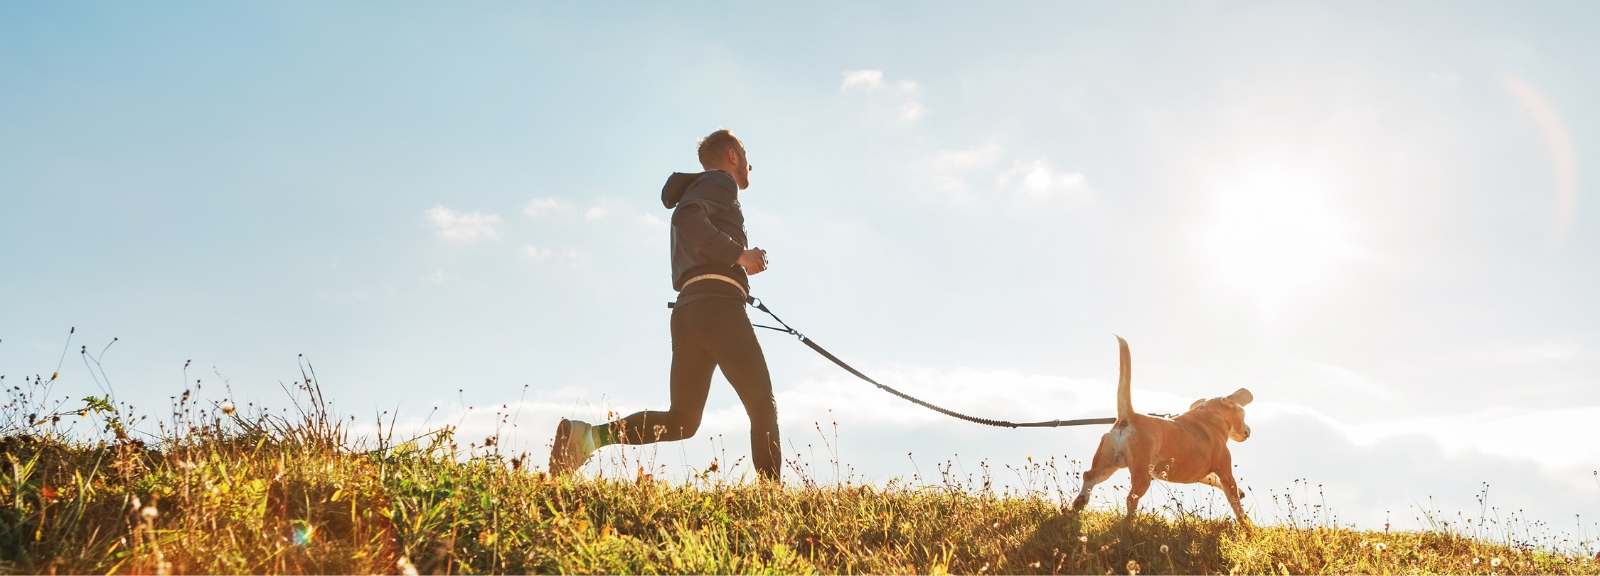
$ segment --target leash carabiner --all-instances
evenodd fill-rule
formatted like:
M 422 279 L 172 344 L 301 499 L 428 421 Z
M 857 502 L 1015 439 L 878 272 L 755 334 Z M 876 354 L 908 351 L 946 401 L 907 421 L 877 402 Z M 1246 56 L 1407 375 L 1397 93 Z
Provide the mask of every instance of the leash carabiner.
M 752 323 L 752 326 L 785 333 L 795 336 L 803 342 L 807 340 L 805 336 L 782 321 L 781 319 L 768 309 L 760 299 L 750 295 L 747 299 L 747 304 L 751 305 L 770 316 L 784 328 L 780 328 Z

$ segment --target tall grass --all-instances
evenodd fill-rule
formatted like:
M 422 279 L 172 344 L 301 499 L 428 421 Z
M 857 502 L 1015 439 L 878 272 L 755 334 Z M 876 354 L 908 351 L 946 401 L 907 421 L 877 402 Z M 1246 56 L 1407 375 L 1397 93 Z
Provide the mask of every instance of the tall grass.
M 951 479 L 929 486 L 894 481 L 882 486 L 819 482 L 808 475 L 786 485 L 743 481 L 713 467 L 679 483 L 657 480 L 642 467 L 591 478 L 554 478 L 538 472 L 521 457 L 501 453 L 494 436 L 461 449 L 450 426 L 413 438 L 394 438 L 393 421 L 362 437 L 351 434 L 352 421 L 335 413 L 308 366 L 289 391 L 293 409 L 273 412 L 254 406 L 200 405 L 196 387 L 172 398 L 172 412 L 145 434 L 130 407 L 107 396 L 69 404 L 48 401 L 49 382 L 39 377 L 9 388 L 11 400 L 0 413 L 0 571 L 68 573 L 469 573 L 502 572 L 658 573 L 1501 573 L 1598 573 L 1600 566 L 1586 553 L 1575 556 L 1504 533 L 1470 534 L 1441 525 L 1420 532 L 1364 531 L 1338 527 L 1318 505 L 1291 502 L 1286 521 L 1247 530 L 1229 520 L 1172 505 L 1128 520 L 1116 511 L 1069 512 L 1061 507 L 1068 485 L 998 494 L 984 486 Z M 92 432 L 70 425 L 92 422 Z

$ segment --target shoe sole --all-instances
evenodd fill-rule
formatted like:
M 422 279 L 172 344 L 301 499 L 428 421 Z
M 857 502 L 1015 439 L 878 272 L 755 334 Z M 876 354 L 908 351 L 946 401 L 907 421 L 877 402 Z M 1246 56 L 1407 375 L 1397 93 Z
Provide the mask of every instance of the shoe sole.
M 558 426 L 553 444 L 549 462 L 549 469 L 552 474 L 566 474 L 572 472 L 570 463 L 571 455 L 569 454 L 570 440 L 573 426 L 569 419 L 562 419 Z

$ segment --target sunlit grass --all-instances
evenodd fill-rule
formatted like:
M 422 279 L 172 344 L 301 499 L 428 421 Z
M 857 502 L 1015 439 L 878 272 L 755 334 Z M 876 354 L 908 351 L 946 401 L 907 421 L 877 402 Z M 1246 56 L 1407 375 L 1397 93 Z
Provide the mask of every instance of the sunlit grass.
M 12 400 L 0 416 L 0 570 L 9 572 L 106 573 L 465 573 L 504 572 L 659 573 L 1597 573 L 1600 569 L 1585 547 L 1558 550 L 1501 532 L 1479 531 L 1475 537 L 1443 525 L 1421 532 L 1363 531 L 1335 526 L 1321 508 L 1293 508 L 1277 523 L 1246 530 L 1226 517 L 1162 506 L 1130 521 L 1113 511 L 1068 512 L 1061 506 L 1067 485 L 998 493 L 973 483 L 858 485 L 854 482 L 822 483 L 807 475 L 783 485 L 747 481 L 712 469 L 675 483 L 614 466 L 601 478 L 551 478 L 488 445 L 461 450 L 448 427 L 417 438 L 396 439 L 387 427 L 368 437 L 352 438 L 347 420 L 333 414 L 311 375 L 294 388 L 296 409 L 274 413 L 254 407 L 197 406 L 189 392 L 173 398 L 173 412 L 151 436 L 129 430 L 129 408 L 97 398 L 82 413 L 73 406 L 41 413 L 43 381 L 10 388 Z M 95 434 L 67 433 L 56 415 L 94 422 Z M 791 466 L 791 477 L 805 474 L 804 466 Z

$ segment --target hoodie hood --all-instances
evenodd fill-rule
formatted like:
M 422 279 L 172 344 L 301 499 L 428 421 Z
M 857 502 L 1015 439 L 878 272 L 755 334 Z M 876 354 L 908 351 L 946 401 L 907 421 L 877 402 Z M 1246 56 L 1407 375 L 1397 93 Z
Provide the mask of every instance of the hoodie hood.
M 705 173 L 679 173 L 675 172 L 669 176 L 662 190 L 662 201 L 665 207 L 669 209 L 675 208 L 691 184 Z

